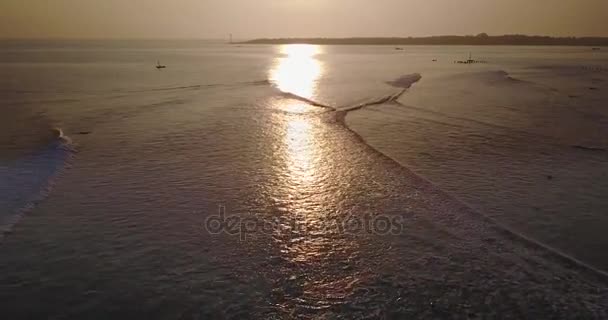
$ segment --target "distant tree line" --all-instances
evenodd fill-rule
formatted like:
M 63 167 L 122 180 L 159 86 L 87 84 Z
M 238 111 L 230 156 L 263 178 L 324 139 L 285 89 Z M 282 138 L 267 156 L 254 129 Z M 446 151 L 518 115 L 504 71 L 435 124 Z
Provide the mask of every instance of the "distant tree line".
M 343 38 L 268 38 L 258 39 L 242 42 L 246 44 L 295 44 L 299 43 L 314 44 L 341 45 L 541 45 L 570 46 L 608 46 L 608 38 L 604 37 L 552 37 L 546 36 L 510 35 L 490 36 L 485 33 L 482 33 L 475 36 L 471 35 L 467 36 L 449 36 L 413 37 L 365 37 Z

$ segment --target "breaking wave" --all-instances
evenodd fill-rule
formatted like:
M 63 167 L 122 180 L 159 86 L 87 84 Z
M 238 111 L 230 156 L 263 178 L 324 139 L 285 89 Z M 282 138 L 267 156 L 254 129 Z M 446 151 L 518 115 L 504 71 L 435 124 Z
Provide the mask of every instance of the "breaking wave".
M 392 81 L 388 81 L 387 84 L 392 85 L 390 86 L 406 89 L 410 88 L 412 85 L 421 80 L 422 76 L 418 73 L 412 73 L 414 74 L 410 74 L 402 76 Z
M 316 107 L 326 108 L 328 109 L 335 110 L 335 108 L 331 106 L 312 100 L 298 95 L 293 93 L 281 91 L 279 90 L 281 94 L 283 97 L 296 100 L 301 101 Z
M 66 136 L 60 128 L 51 130 L 54 138 L 50 143 L 29 154 L 6 163 L 0 163 L 0 205 L 4 210 L 0 214 L 0 241 L 5 234 L 11 232 L 15 224 L 28 212 L 47 197 L 51 190 L 56 178 L 70 162 L 76 150 L 70 138 Z
M 397 88 L 401 88 L 401 90 L 391 94 L 371 99 L 362 103 L 342 107 L 336 106 L 332 106 L 289 92 L 282 91 L 275 87 L 280 93 L 284 97 L 301 101 L 309 104 L 313 106 L 330 109 L 334 111 L 347 112 L 357 110 L 369 106 L 394 102 L 416 83 L 422 79 L 421 75 L 417 73 L 408 74 L 391 81 L 387 81 L 386 83 Z
M 370 106 L 396 102 L 404 93 L 416 83 L 422 79 L 421 75 L 417 73 L 405 75 L 400 77 L 395 80 L 386 82 L 388 84 L 394 87 L 401 88 L 401 90 L 397 92 L 387 95 L 376 98 L 371 99 L 362 103 L 357 104 L 343 108 L 340 108 L 341 114 L 340 116 L 343 118 L 347 112 L 353 111 Z

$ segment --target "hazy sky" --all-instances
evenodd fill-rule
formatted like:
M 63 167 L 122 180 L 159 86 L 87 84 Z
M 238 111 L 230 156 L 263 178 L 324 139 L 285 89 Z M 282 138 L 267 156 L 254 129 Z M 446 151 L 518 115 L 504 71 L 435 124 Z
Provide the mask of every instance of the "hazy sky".
M 276 37 L 289 36 L 296 37 L 315 36 L 334 37 L 357 36 L 414 36 L 452 34 L 476 34 L 482 32 L 493 34 L 517 33 L 572 36 L 608 36 L 608 0 L 0 0 L 0 38 L 36 37 L 103 38 L 226 38 L 228 33 L 233 33 L 235 38 Z

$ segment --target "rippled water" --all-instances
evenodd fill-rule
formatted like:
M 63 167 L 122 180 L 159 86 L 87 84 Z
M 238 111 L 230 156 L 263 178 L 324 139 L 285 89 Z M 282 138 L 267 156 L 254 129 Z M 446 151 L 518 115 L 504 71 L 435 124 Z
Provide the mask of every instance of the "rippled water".
M 180 318 L 475 318 L 605 318 L 608 305 L 604 275 L 586 264 L 603 267 L 606 243 L 595 230 L 604 226 L 606 155 L 604 151 L 605 53 L 587 52 L 586 48 L 525 48 L 413 47 L 399 52 L 390 47 L 239 46 L 194 42 L 94 42 L 32 43 L 10 42 L 0 51 L 3 121 L 6 140 L 1 142 L 2 220 L 7 233 L 0 247 L 0 306 L 7 318 L 101 318 L 115 317 Z M 491 63 L 467 66 L 453 64 L 471 51 Z M 157 59 L 169 67 L 161 72 L 154 68 Z M 572 226 L 585 217 L 586 224 Z

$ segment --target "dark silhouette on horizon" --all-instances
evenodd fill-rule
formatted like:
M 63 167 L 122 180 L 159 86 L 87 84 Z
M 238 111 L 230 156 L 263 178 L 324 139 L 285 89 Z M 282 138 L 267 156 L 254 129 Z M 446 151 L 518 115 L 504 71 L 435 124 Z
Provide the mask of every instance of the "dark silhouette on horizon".
M 554 37 L 546 36 L 510 35 L 490 36 L 486 33 L 482 33 L 477 35 L 459 36 L 452 35 L 423 37 L 362 37 L 340 38 L 263 38 L 242 42 L 245 44 L 293 44 L 302 43 L 311 44 L 356 45 L 541 45 L 570 46 L 608 46 L 608 37 Z

